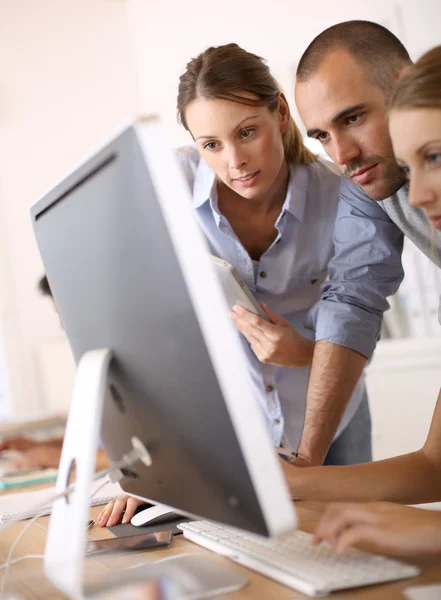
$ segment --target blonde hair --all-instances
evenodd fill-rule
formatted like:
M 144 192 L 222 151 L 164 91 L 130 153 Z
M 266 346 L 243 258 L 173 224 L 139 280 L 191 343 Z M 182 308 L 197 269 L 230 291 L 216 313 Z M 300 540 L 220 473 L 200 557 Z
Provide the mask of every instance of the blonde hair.
M 177 102 L 178 119 L 185 129 L 189 130 L 185 115 L 185 111 L 188 105 L 197 98 L 216 99 L 223 99 L 251 106 L 266 106 L 270 112 L 276 111 L 279 106 L 281 89 L 262 58 L 246 51 L 236 44 L 232 43 L 227 45 L 209 48 L 189 62 L 184 73 L 180 78 Z M 288 162 L 295 165 L 301 164 L 310 165 L 317 157 L 305 146 L 300 131 L 291 116 L 287 133 L 282 134 L 285 157 Z

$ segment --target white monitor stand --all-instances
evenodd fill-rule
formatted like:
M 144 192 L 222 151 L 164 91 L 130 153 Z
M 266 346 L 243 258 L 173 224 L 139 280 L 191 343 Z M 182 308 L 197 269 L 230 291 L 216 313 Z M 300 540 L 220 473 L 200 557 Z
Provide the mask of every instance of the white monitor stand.
M 79 600 L 84 598 L 83 580 L 84 560 L 87 537 L 86 522 L 88 518 L 91 489 L 95 469 L 96 451 L 99 444 L 100 425 L 107 385 L 108 370 L 112 357 L 111 351 L 106 349 L 88 351 L 79 361 L 63 446 L 56 485 L 56 493 L 62 493 L 70 483 L 72 469 L 75 465 L 75 491 L 70 494 L 68 498 L 59 498 L 53 505 L 45 551 L 44 566 L 46 575 L 56 587 L 73 600 Z
M 44 561 L 45 573 L 49 580 L 71 600 L 84 600 L 87 596 L 87 586 L 84 579 L 84 562 L 87 538 L 86 524 L 88 517 L 92 483 L 94 478 L 96 451 L 98 445 L 101 419 L 107 388 L 108 374 L 113 354 L 107 349 L 88 351 L 79 361 L 71 405 L 66 430 L 56 486 L 56 494 L 62 494 L 69 484 L 72 468 L 75 464 L 75 489 L 68 498 L 62 497 L 56 500 L 52 508 Z M 168 578 L 185 574 L 184 581 L 195 588 L 187 590 L 198 592 L 206 598 L 221 590 L 235 591 L 248 583 L 248 578 L 237 573 L 227 566 L 221 565 L 206 558 L 190 554 L 174 558 L 172 562 L 167 561 L 166 566 L 150 567 L 151 577 Z M 128 453 L 121 461 L 130 464 L 138 459 L 148 466 L 152 463 L 148 451 L 137 438 L 132 438 L 133 451 Z M 95 590 L 121 583 L 113 576 L 91 584 Z

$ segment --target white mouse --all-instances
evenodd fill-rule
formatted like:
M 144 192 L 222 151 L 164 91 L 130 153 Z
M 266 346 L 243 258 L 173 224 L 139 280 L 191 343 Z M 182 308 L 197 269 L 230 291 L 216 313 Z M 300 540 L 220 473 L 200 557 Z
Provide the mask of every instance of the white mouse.
M 148 526 L 157 525 L 168 522 L 174 521 L 180 518 L 182 516 L 175 512 L 169 507 L 160 504 L 154 506 L 148 507 L 134 515 L 131 520 L 131 524 L 135 526 Z

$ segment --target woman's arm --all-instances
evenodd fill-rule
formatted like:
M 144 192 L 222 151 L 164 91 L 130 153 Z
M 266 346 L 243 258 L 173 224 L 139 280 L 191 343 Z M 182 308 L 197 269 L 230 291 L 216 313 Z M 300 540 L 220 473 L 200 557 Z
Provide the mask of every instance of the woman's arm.
M 282 466 L 294 499 L 304 499 L 334 501 L 358 501 L 381 500 L 410 504 L 436 501 L 441 500 L 441 390 L 440 390 L 428 436 L 423 448 L 415 452 L 392 458 L 359 465 L 336 467 L 318 467 L 300 468 L 281 460 Z

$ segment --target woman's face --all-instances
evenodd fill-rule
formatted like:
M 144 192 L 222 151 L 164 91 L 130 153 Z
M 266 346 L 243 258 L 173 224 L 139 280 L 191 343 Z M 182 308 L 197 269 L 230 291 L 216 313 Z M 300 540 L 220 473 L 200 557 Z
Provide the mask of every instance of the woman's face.
M 394 109 L 390 114 L 389 126 L 394 152 L 398 163 L 406 173 L 409 181 L 409 205 L 423 209 L 435 228 L 441 231 L 441 108 L 413 108 L 411 109 Z
M 214 171 L 218 179 L 242 197 L 252 200 L 265 200 L 266 194 L 270 194 L 272 189 L 280 185 L 280 179 L 286 175 L 285 161 L 282 134 L 287 131 L 289 123 L 289 110 L 285 99 L 281 95 L 279 109 L 273 112 L 262 106 L 249 106 L 228 100 L 198 98 L 188 105 L 185 114 L 188 126 L 203 159 Z

